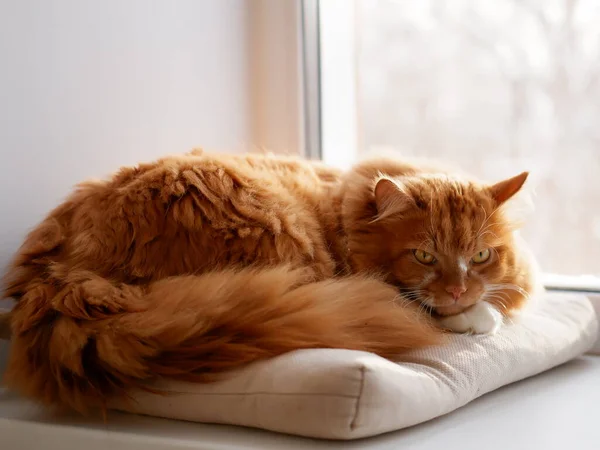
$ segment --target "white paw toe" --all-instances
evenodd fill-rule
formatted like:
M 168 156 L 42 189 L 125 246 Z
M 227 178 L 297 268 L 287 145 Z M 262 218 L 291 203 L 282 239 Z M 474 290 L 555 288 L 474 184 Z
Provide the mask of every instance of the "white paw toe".
M 479 302 L 461 314 L 440 318 L 440 324 L 442 327 L 458 333 L 465 333 L 469 332 L 477 334 L 493 334 L 497 332 L 501 325 L 503 320 L 502 314 L 495 308 L 487 302 Z
M 456 315 L 451 316 L 443 317 L 439 320 L 441 327 L 457 333 L 464 333 L 469 331 L 470 327 L 470 323 L 468 318 L 465 313 L 461 313 Z

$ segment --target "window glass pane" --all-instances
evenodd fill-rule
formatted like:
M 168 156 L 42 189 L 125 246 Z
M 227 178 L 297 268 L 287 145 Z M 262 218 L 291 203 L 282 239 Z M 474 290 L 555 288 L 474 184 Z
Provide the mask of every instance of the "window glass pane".
M 356 84 L 359 152 L 382 149 L 399 151 L 406 155 L 444 158 L 457 163 L 477 176 L 494 180 L 526 170 L 532 171 L 532 185 L 536 185 L 535 212 L 529 215 L 524 233 L 547 272 L 566 274 L 600 274 L 600 3 L 595 0 L 355 0 Z

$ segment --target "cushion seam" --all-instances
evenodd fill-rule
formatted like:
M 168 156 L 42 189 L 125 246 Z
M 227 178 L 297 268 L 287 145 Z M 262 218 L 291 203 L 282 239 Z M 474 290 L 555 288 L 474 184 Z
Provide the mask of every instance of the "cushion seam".
M 356 428 L 356 424 L 360 408 L 360 402 L 363 393 L 365 381 L 365 375 L 366 369 L 363 364 L 360 369 L 361 378 L 358 393 L 356 397 L 355 410 L 352 419 L 350 423 L 350 430 L 352 431 Z

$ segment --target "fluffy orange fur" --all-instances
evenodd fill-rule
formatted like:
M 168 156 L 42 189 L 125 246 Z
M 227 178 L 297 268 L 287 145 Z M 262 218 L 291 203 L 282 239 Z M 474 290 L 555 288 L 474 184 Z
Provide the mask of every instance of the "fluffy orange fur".
M 513 239 L 513 224 L 505 217 L 503 205 L 523 184 L 526 174 L 489 186 L 435 169 L 392 160 L 369 160 L 344 173 L 317 163 L 283 157 L 252 155 L 235 156 L 194 153 L 121 170 L 108 180 L 83 183 L 28 236 L 6 276 L 5 296 L 18 301 L 10 316 L 12 344 L 5 380 L 8 386 L 44 403 L 84 411 L 91 407 L 103 408 L 110 397 L 125 396 L 131 388 L 143 388 L 157 376 L 204 382 L 252 362 L 302 348 L 343 348 L 370 351 L 391 359 L 408 350 L 440 343 L 445 333 L 436 325 L 437 316 L 460 313 L 484 298 L 506 314 L 521 306 L 532 287 L 530 265 Z M 460 272 L 455 264 L 467 264 L 474 253 L 492 248 L 490 259 Z M 435 263 L 424 264 L 415 258 L 417 249 L 433 256 Z M 447 291 L 447 285 L 459 285 L 464 294 L 454 299 Z

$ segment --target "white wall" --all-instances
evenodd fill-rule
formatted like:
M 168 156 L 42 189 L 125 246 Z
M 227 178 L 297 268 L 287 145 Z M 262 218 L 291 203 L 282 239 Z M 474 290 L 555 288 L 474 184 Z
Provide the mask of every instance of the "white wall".
M 272 151 L 302 152 L 302 128 L 299 23 L 299 1 L 292 0 L 0 0 L 0 273 L 4 269 L 25 235 L 45 214 L 65 197 L 75 183 L 90 177 L 104 176 L 119 167 L 200 146 L 212 150 L 242 151 L 266 148 Z M 0 375 L 6 358 L 7 344 L 0 341 Z M 0 299 L 0 308 L 10 303 Z
M 19 0 L 0 2 L 0 270 L 7 263 L 27 230 L 68 193 L 72 185 L 85 178 L 105 175 L 120 166 L 154 158 L 167 153 L 184 152 L 195 146 L 224 150 L 240 151 L 252 144 L 250 116 L 250 53 L 248 47 L 248 0 Z

